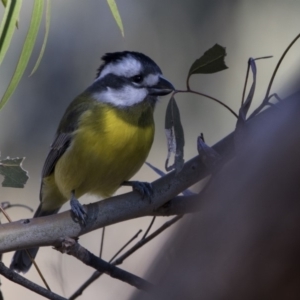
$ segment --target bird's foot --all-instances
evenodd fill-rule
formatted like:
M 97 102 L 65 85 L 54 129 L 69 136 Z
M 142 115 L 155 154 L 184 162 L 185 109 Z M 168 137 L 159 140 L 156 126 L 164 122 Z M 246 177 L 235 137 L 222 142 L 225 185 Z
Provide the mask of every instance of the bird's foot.
M 152 184 L 147 182 L 133 181 L 126 181 L 121 185 L 130 186 L 136 191 L 140 194 L 141 194 L 142 198 L 148 198 L 150 201 L 151 203 L 151 199 L 153 195 L 153 189 Z
M 76 198 L 74 193 L 73 192 L 70 201 L 71 209 L 77 220 L 84 225 L 86 225 L 86 219 L 87 215 L 85 210 L 84 209 L 84 208 L 80 203 L 77 198 Z

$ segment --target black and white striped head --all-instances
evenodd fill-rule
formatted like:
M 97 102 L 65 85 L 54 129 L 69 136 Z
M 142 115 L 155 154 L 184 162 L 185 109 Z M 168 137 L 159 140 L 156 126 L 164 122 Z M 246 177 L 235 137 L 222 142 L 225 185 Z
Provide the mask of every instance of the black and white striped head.
M 146 100 L 148 96 L 152 96 L 151 99 L 168 94 L 174 90 L 173 85 L 163 77 L 160 69 L 154 61 L 142 53 L 127 51 L 122 52 L 108 53 L 102 57 L 103 62 L 98 71 L 95 81 L 91 87 L 92 97 L 99 101 L 110 104 L 115 106 L 126 107 L 134 105 Z

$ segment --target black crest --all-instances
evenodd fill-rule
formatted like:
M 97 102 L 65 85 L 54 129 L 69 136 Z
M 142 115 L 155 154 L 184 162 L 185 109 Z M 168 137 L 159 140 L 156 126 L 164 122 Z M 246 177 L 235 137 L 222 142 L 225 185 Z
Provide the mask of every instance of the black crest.
M 102 64 L 97 71 L 96 77 L 97 79 L 105 66 L 111 63 L 116 63 L 120 61 L 126 57 L 130 56 L 136 59 L 141 62 L 145 69 L 148 69 L 149 73 L 151 72 L 156 73 L 161 73 L 160 69 L 154 61 L 150 58 L 142 53 L 138 52 L 130 51 L 122 51 L 124 52 L 120 52 L 106 53 L 102 58 L 103 62 Z

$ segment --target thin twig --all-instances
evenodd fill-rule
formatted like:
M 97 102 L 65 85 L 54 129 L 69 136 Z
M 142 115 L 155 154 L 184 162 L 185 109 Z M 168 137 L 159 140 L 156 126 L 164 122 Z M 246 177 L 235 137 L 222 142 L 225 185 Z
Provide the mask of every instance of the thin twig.
M 252 118 L 256 115 L 267 105 L 270 98 L 269 95 L 273 83 L 278 70 L 283 60 L 290 49 L 296 41 L 300 38 L 300 34 L 298 34 L 285 50 L 279 60 L 275 68 L 269 83 L 266 93 L 265 97 L 262 102 L 252 113 L 248 119 Z
M 143 230 L 139 230 L 126 244 L 118 250 L 114 256 L 109 260 L 109 264 L 110 263 L 125 249 L 132 241 L 138 237 L 138 236 L 142 231 Z
M 52 300 L 67 300 L 67 299 L 60 296 L 30 281 L 22 276 L 6 267 L 1 261 L 0 263 L 0 274 L 7 278 L 7 279 L 16 283 L 40 295 Z
M 266 92 L 265 99 L 267 99 L 269 95 L 274 79 L 279 68 L 281 64 L 287 53 L 296 41 L 300 38 L 300 34 L 298 34 L 285 50 L 278 62 L 273 73 L 271 78 Z
M 245 81 L 244 86 L 242 97 L 241 106 L 242 107 L 244 103 L 245 94 L 248 81 L 250 67 L 249 60 L 247 63 L 247 69 Z
M 144 291 L 149 291 L 153 289 L 153 285 L 145 280 L 127 271 L 121 269 L 101 259 L 83 247 L 75 240 L 70 238 L 66 238 L 62 243 L 62 247 L 60 250 L 68 254 L 73 256 L 85 264 L 91 267 L 112 277 L 127 283 L 135 287 Z
M 183 217 L 182 215 L 179 215 L 166 222 L 158 229 L 150 235 L 144 239 L 136 243 L 132 248 L 127 251 L 121 256 L 112 263 L 115 265 L 123 264 L 121 263 L 132 254 L 143 246 L 154 238 L 166 229 L 175 223 Z
M 206 94 L 202 93 L 189 89 L 190 90 L 175 90 L 175 93 L 174 91 L 173 96 L 178 93 L 190 93 L 199 95 L 205 97 L 214 101 L 218 103 L 224 107 L 228 110 L 237 118 L 238 118 L 238 116 L 229 106 L 225 104 L 221 101 L 217 99 Z
M 127 258 L 136 251 L 144 245 L 146 244 L 166 229 L 178 221 L 178 220 L 182 218 L 182 216 L 177 216 L 165 223 L 158 229 L 153 233 L 146 238 L 141 240 L 134 245 L 134 246 L 121 256 L 122 260 L 123 261 L 118 263 L 120 264 Z M 78 289 L 74 293 L 69 299 L 69 300 L 73 300 L 75 299 L 83 293 L 86 288 L 103 274 L 103 272 L 97 272 L 94 272 L 92 276 Z M 113 261 L 112 263 L 112 260 L 118 255 L 114 255 L 112 259 L 110 261 L 113 265 L 117 265 L 118 259 Z
M 14 207 L 20 207 L 25 208 L 31 211 L 32 213 L 34 210 L 32 208 L 26 205 L 20 204 L 11 204 L 10 202 L 6 201 L 1 203 L 1 207 L 4 209 L 6 209 Z
M 151 221 L 150 224 L 147 229 L 143 237 L 141 238 L 144 239 L 147 237 L 147 236 L 150 230 L 153 225 L 156 218 L 155 216 L 154 216 Z
M 102 258 L 103 249 L 104 243 L 105 229 L 105 227 L 103 227 L 102 230 L 101 241 L 100 248 L 99 257 Z
M 26 253 L 30 259 L 32 263 L 36 269 L 40 277 L 48 290 L 51 291 L 51 290 L 46 280 L 38 266 L 35 261 L 32 257 L 27 249 L 25 249 Z M 9 222 L 11 223 L 12 221 L 8 214 L 5 211 L 0 204 L 0 209 L 1 211 Z
M 75 299 L 82 294 L 85 289 L 103 274 L 102 272 L 96 271 L 90 276 L 90 278 L 83 283 L 70 297 L 69 300 L 73 300 Z M 142 231 L 143 230 L 139 230 L 124 246 L 120 248 L 117 252 L 111 259 L 109 262 L 110 263 L 129 245 L 132 241 L 138 237 L 138 236 Z

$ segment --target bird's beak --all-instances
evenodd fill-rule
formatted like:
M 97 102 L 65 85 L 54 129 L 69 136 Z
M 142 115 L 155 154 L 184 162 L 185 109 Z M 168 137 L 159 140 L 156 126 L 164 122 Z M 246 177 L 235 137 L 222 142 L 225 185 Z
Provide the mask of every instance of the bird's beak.
M 167 80 L 164 77 L 160 76 L 159 79 L 158 83 L 148 88 L 149 94 L 149 95 L 156 96 L 163 96 L 168 94 L 175 90 L 174 86 Z

